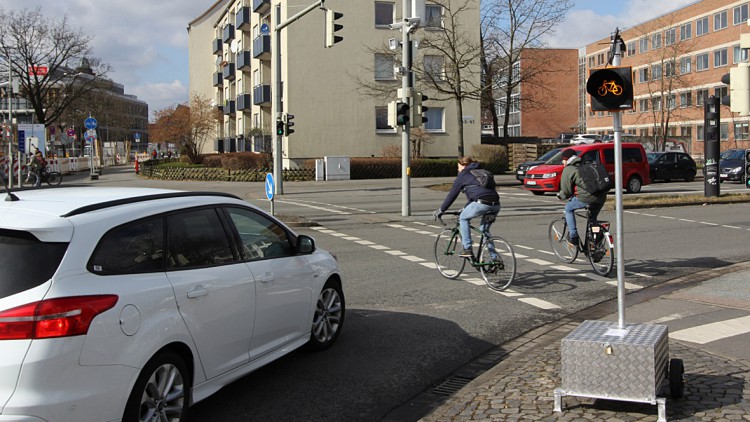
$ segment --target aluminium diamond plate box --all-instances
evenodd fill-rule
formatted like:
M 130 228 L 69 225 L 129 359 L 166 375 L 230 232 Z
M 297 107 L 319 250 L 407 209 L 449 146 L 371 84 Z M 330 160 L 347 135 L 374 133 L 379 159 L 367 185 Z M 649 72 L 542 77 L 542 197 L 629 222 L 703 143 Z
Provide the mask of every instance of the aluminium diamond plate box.
M 656 404 L 657 396 L 667 376 L 668 356 L 668 329 L 666 325 L 630 324 L 620 330 L 617 323 L 606 321 L 585 321 L 561 341 L 561 373 L 563 394 L 567 395 L 641 402 Z

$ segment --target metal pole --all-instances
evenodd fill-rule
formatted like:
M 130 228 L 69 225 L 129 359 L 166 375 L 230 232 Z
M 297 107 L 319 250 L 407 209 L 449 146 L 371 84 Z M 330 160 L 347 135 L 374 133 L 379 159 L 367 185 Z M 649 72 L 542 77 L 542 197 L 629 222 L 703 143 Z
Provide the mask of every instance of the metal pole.
M 12 68 L 10 55 L 8 58 L 8 77 L 9 81 L 8 92 L 8 118 L 9 122 L 8 149 L 8 184 L 11 188 L 13 185 L 13 161 L 12 148 L 14 131 L 13 128 L 12 105 L 13 88 L 12 79 Z M 19 175 L 18 179 L 19 187 L 20 189 L 20 175 L 21 163 L 19 158 Z
M 618 326 L 621 330 L 625 328 L 625 307 L 624 300 L 625 296 L 624 279 L 623 226 L 622 193 L 623 186 L 622 179 L 622 144 L 621 140 L 622 122 L 622 111 L 613 112 L 614 139 L 615 143 L 614 149 L 615 167 L 615 191 L 616 229 L 615 251 L 617 267 L 618 316 Z M 613 40 L 614 48 L 613 66 L 619 66 L 621 62 L 621 44 L 618 32 Z
M 410 2 L 406 0 L 402 0 L 402 14 L 403 24 L 401 28 L 402 32 L 402 60 L 404 69 L 402 77 L 402 96 L 401 101 L 405 104 L 410 104 L 411 89 L 412 85 L 411 71 L 412 49 L 409 34 L 410 29 L 407 19 L 410 15 Z M 411 123 L 407 122 L 402 128 L 402 216 L 411 216 L 410 195 L 410 129 Z

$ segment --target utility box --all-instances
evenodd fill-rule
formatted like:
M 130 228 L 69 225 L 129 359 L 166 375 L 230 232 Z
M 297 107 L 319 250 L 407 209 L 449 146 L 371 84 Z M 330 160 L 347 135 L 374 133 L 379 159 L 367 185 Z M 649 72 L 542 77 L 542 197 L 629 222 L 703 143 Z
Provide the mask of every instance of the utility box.
M 325 179 L 325 163 L 323 159 L 316 159 L 315 162 L 315 180 L 318 181 L 324 181 Z
M 668 327 L 664 325 L 634 324 L 619 330 L 617 323 L 605 321 L 585 321 L 561 341 L 561 374 L 563 395 L 567 395 L 641 402 L 655 404 L 664 381 L 667 377 L 668 361 Z
M 350 180 L 350 157 L 326 156 L 324 157 L 326 180 Z

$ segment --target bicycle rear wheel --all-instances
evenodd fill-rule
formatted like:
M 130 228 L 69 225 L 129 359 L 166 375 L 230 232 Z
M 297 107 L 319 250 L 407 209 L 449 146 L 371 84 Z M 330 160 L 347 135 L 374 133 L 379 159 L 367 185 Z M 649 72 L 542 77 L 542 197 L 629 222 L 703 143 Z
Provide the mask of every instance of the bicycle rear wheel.
M 466 263 L 466 259 L 458 255 L 462 249 L 459 236 L 454 234 L 453 230 L 447 229 L 441 232 L 436 238 L 434 246 L 434 253 L 436 268 L 444 277 L 451 279 L 456 279 L 462 273 Z
M 589 240 L 588 248 L 589 248 L 588 258 L 594 271 L 598 274 L 605 277 L 610 274 L 614 266 L 614 249 L 611 236 L 609 232 L 605 231 L 599 226 L 594 225 L 590 227 Z M 596 232 L 598 230 L 601 232 Z
M 514 252 L 511 244 L 499 237 L 486 238 L 479 255 L 479 269 L 482 276 L 488 286 L 492 289 L 498 291 L 502 291 L 508 288 L 512 283 L 516 274 L 516 261 Z
M 48 185 L 52 186 L 56 186 L 61 184 L 62 178 L 61 174 L 58 172 L 49 172 L 47 176 L 47 181 Z
M 548 231 L 548 237 L 551 248 L 560 261 L 567 263 L 571 263 L 574 262 L 578 254 L 578 247 L 569 243 L 567 239 L 568 235 L 568 230 L 566 222 L 564 218 L 556 218 L 550 223 Z

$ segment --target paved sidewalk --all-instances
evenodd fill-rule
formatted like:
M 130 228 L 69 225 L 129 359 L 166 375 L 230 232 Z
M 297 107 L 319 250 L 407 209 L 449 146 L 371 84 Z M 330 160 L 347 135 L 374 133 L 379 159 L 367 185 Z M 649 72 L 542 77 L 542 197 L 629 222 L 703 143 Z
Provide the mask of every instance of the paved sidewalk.
M 657 405 L 611 400 L 598 400 L 587 398 L 563 397 L 563 412 L 554 412 L 554 389 L 561 386 L 560 369 L 561 361 L 560 348 L 561 340 L 585 320 L 599 320 L 618 321 L 616 303 L 606 303 L 528 333 L 502 346 L 498 364 L 467 384 L 421 420 L 425 422 L 462 421 L 500 421 L 531 420 L 560 421 L 657 421 Z M 667 393 L 666 412 L 668 421 L 750 421 L 750 359 L 745 358 L 748 342 L 735 335 L 735 345 L 722 354 L 712 351 L 709 343 L 703 345 L 686 341 L 669 339 L 669 358 L 683 359 L 685 368 L 685 394 L 683 399 L 672 399 Z M 679 326 L 679 318 L 668 315 L 676 309 L 693 310 L 710 302 L 711 306 L 701 317 L 705 319 L 723 309 L 739 315 L 750 315 L 750 294 L 746 284 L 750 276 L 750 264 L 738 264 L 727 268 L 695 274 L 665 283 L 652 289 L 626 296 L 625 324 L 650 323 L 654 320 L 669 326 L 670 337 L 674 334 L 672 324 Z M 645 317 L 652 320 L 639 321 Z

